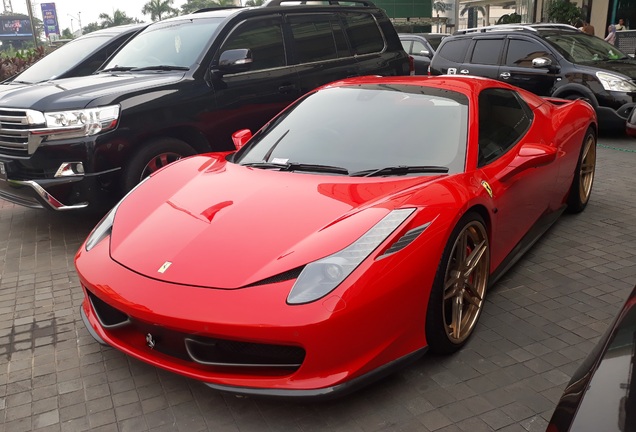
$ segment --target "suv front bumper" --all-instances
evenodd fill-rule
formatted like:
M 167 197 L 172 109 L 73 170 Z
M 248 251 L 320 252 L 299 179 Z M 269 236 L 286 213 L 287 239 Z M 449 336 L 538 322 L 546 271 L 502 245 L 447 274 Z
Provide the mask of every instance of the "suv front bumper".
M 82 202 L 74 204 L 69 204 L 64 202 L 63 191 L 69 189 L 73 189 L 73 183 L 79 183 L 85 180 L 84 176 L 75 178 L 68 178 L 45 180 L 17 180 L 0 178 L 0 198 L 19 205 L 31 208 L 43 208 L 61 211 L 82 209 L 88 206 L 88 202 Z

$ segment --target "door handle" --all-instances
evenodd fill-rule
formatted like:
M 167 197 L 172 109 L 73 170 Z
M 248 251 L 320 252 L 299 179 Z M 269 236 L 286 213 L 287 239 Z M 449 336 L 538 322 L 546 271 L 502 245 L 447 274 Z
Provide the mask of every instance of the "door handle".
M 298 89 L 296 85 L 292 84 L 284 84 L 286 85 L 282 85 L 278 88 L 279 92 L 285 94 L 297 92 Z
M 502 72 L 500 75 L 501 78 L 505 80 L 509 78 L 510 78 L 511 74 L 508 72 Z
M 460 74 L 468 74 L 470 73 L 468 69 L 462 69 L 461 71 L 460 69 Z

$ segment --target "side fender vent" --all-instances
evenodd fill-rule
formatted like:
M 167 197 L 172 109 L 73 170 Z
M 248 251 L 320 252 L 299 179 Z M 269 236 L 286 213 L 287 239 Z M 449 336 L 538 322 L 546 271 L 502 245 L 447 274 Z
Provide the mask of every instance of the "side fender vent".
M 428 222 L 428 223 L 412 229 L 408 231 L 400 238 L 389 247 L 380 258 L 382 258 L 397 252 L 403 249 L 407 246 L 421 234 L 432 222 Z

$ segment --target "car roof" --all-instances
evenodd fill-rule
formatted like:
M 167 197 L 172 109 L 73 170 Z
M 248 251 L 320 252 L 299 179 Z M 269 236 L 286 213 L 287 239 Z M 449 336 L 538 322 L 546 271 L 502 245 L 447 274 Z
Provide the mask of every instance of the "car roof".
M 112 27 L 102 29 L 89 33 L 80 36 L 81 38 L 95 36 L 105 36 L 103 35 L 111 36 L 115 36 L 121 34 L 128 33 L 126 32 L 132 33 L 143 28 L 147 27 L 150 23 L 134 23 L 136 24 L 131 24 Z

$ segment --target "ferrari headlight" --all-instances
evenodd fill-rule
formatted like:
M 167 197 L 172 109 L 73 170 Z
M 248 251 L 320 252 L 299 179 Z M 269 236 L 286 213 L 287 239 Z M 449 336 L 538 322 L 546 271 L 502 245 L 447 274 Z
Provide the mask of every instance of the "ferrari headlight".
M 312 302 L 325 296 L 339 285 L 398 227 L 414 212 L 415 208 L 406 208 L 392 211 L 356 241 L 344 249 L 329 256 L 307 264 L 297 279 L 288 296 L 287 300 L 288 304 L 302 304 Z
M 120 111 L 119 105 L 111 105 L 102 107 L 76 110 L 49 112 L 44 112 L 44 118 L 45 128 L 34 129 L 30 132 L 37 135 L 46 135 L 48 140 L 63 139 L 90 136 L 115 128 L 119 119 Z
M 632 92 L 636 92 L 636 85 L 631 81 L 623 78 L 619 76 L 604 72 L 596 72 L 596 75 L 605 90 L 609 91 Z
M 150 178 L 151 177 L 146 177 L 125 195 L 108 213 L 96 226 L 91 232 L 86 240 L 85 247 L 86 251 L 89 251 L 96 245 L 111 234 L 113 224 L 116 212 L 121 204 L 133 191 Z

